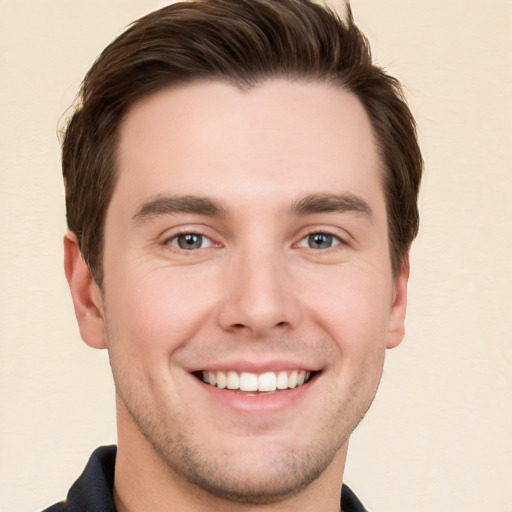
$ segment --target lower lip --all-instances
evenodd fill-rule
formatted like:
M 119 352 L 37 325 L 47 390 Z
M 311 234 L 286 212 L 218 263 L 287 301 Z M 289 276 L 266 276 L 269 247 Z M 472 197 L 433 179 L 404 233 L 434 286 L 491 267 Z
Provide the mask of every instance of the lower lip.
M 278 412 L 290 407 L 305 397 L 305 396 L 314 384 L 317 376 L 315 376 L 306 383 L 299 387 L 274 392 L 253 394 L 245 394 L 237 390 L 221 389 L 196 379 L 200 385 L 209 396 L 210 399 L 215 401 L 226 407 L 239 413 L 256 414 L 261 414 Z

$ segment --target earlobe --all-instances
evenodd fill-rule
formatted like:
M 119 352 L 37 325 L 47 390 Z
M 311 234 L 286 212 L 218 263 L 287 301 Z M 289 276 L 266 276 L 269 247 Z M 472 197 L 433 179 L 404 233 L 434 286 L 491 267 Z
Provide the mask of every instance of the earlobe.
M 104 326 L 103 309 L 101 292 L 81 254 L 76 237 L 73 233 L 69 232 L 64 236 L 64 264 L 66 277 L 69 285 L 81 336 L 85 343 L 94 348 L 101 349 L 107 348 L 107 345 Z
M 407 301 L 407 287 L 410 269 L 408 256 L 406 257 L 402 264 L 402 269 L 400 275 L 396 277 L 394 282 L 393 299 L 389 322 L 388 335 L 386 346 L 387 349 L 394 348 L 400 344 L 404 337 L 405 333 L 405 320 Z

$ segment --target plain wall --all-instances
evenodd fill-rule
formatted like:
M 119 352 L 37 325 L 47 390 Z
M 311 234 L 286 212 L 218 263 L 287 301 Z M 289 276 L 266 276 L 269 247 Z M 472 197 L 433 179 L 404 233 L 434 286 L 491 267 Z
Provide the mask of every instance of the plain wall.
M 382 512 L 480 512 L 484 510 L 512 512 L 512 265 L 512 97 L 512 0 L 433 0 L 420 2 L 352 0 L 356 19 L 371 39 L 377 60 L 405 83 L 411 107 L 417 119 L 427 169 L 420 202 L 422 218 L 421 233 L 413 248 L 406 338 L 399 348 L 389 351 L 381 387 L 370 413 L 353 435 L 345 478 L 371 510 Z M 106 354 L 89 349 L 80 339 L 62 269 L 62 237 L 65 227 L 63 189 L 56 132 L 59 119 L 71 104 L 83 76 L 101 49 L 131 21 L 163 3 L 151 0 L 0 0 L 0 512 L 34 511 L 63 498 L 96 445 L 116 442 L 113 386 Z

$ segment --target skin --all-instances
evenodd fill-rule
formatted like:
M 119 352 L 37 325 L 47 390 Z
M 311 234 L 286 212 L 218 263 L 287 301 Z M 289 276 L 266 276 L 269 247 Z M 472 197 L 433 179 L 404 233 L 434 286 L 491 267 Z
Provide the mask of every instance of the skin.
M 106 215 L 103 290 L 99 289 L 83 261 L 72 233 L 65 237 L 65 264 L 82 338 L 94 348 L 108 348 L 116 387 L 119 443 L 115 482 L 115 499 L 118 510 L 167 510 L 170 503 L 178 510 L 250 510 L 339 511 L 339 496 L 349 435 L 370 407 L 380 380 L 386 348 L 394 347 L 403 339 L 408 265 L 393 279 L 389 255 L 388 230 L 380 166 L 370 124 L 361 104 L 353 95 L 324 83 L 272 80 L 246 91 L 222 82 L 200 82 L 172 88 L 143 99 L 130 110 L 121 127 L 118 154 L 119 179 Z M 270 370 L 297 368 L 313 371 L 314 378 L 298 389 L 282 391 L 264 397 L 213 388 L 192 373 L 203 369 Z M 186 232 L 202 236 L 192 250 L 179 248 Z M 317 246 L 309 235 L 325 233 L 324 245 Z

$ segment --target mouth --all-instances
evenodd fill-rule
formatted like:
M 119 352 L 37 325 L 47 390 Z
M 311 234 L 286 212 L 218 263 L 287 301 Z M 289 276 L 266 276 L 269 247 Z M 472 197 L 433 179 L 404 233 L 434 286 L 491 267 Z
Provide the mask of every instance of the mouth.
M 317 372 L 312 372 L 299 369 L 294 370 L 285 370 L 274 372 L 267 372 L 259 374 L 248 372 L 238 372 L 234 370 L 218 371 L 205 371 L 196 372 L 195 375 L 205 383 L 220 389 L 225 389 L 237 392 L 254 394 L 271 393 L 297 388 L 302 386 L 311 380 Z

